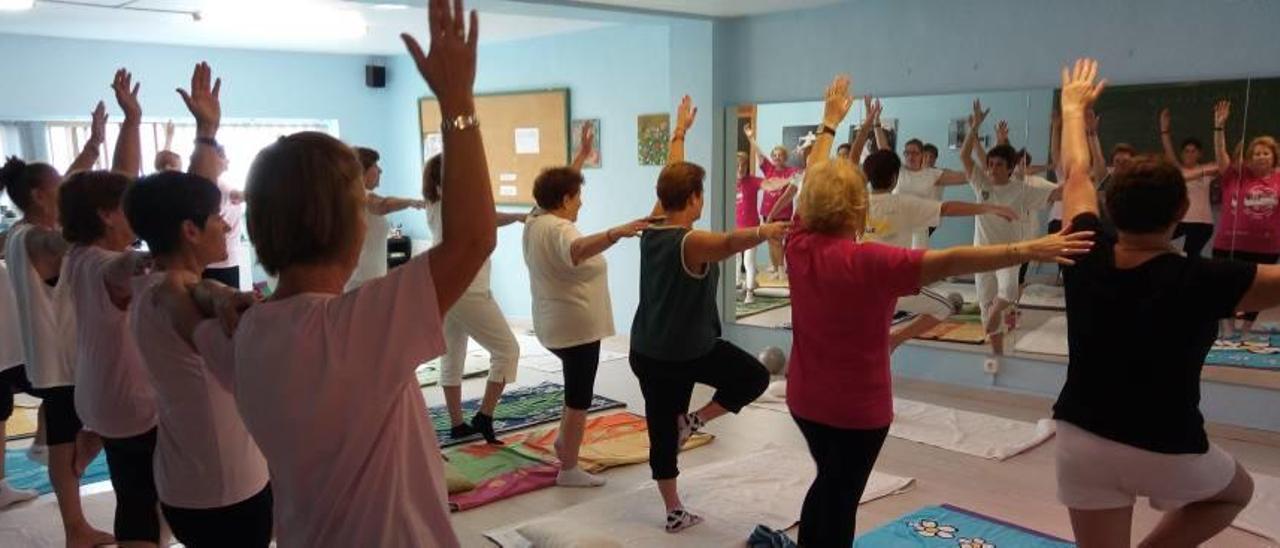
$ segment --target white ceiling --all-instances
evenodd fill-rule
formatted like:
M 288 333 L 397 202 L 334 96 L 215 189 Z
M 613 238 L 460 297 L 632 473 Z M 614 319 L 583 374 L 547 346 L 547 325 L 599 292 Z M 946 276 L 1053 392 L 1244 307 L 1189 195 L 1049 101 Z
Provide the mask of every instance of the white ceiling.
M 135 10 L 106 9 L 98 7 L 55 4 L 37 0 L 35 8 L 24 12 L 0 12 L 0 33 L 148 43 L 256 49 L 366 54 L 396 54 L 404 52 L 398 35 L 406 31 L 422 39 L 426 33 L 426 10 L 418 6 L 392 10 L 365 0 L 354 2 L 334 0 L 245 0 L 256 6 L 285 4 L 293 7 L 292 12 L 306 15 L 334 9 L 351 10 L 362 15 L 367 24 L 367 33 L 362 37 L 339 37 L 332 34 L 317 35 L 312 27 L 295 28 L 296 32 L 289 32 L 287 27 L 298 18 L 286 17 L 282 20 L 253 22 L 245 18 L 234 19 L 206 17 L 198 23 L 188 13 L 196 11 L 214 13 L 225 8 L 230 0 L 74 0 L 78 3 L 109 6 L 126 4 Z M 481 36 L 484 43 L 518 40 L 603 27 L 612 23 L 564 17 L 515 14 L 482 11 Z M 147 9 L 179 11 L 187 14 L 138 11 Z M 386 0 L 388 4 L 405 4 L 404 0 Z M 413 4 L 423 7 L 424 1 Z
M 835 4 L 844 0 L 569 0 L 572 4 L 620 7 L 646 11 L 663 12 L 714 17 L 735 17 L 804 9 Z M 520 0 L 540 3 L 555 2 L 555 0 Z

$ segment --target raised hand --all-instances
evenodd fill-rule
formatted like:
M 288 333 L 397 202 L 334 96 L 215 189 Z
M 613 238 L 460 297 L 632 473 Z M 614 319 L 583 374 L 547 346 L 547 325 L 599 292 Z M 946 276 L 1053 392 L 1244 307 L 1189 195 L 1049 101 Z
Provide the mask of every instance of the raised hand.
M 124 112 L 125 120 L 137 122 L 141 119 L 142 111 L 137 97 L 140 87 L 140 83 L 133 83 L 131 73 L 122 67 L 116 72 L 111 86 L 113 90 L 118 104 Z
M 580 135 L 580 155 L 589 156 L 593 152 L 594 140 L 594 129 L 593 124 L 589 121 L 583 123 Z
M 1082 58 L 1076 60 L 1073 67 L 1063 67 L 1062 72 L 1061 102 L 1064 113 L 1078 113 L 1082 112 L 1094 104 L 1106 85 L 1106 79 L 1094 83 L 1097 76 L 1097 63 L 1094 59 Z
M 753 128 L 750 124 L 746 124 L 743 129 L 744 134 L 749 140 L 753 140 L 755 136 L 755 132 Z
M 697 109 L 688 95 L 684 95 L 677 109 L 676 125 L 674 135 L 676 137 L 683 137 L 685 133 L 691 127 L 696 119 Z
M 879 125 L 880 118 L 882 111 L 882 105 L 879 99 L 873 97 L 868 95 L 863 97 L 864 105 L 864 124 L 869 124 L 873 127 Z
M 989 108 L 984 110 L 979 99 L 974 99 L 972 114 L 970 118 L 970 126 L 972 131 L 976 132 L 985 121 L 990 112 Z
M 1231 102 L 1228 100 L 1220 100 L 1214 105 L 1213 116 L 1214 124 L 1215 128 L 1224 128 L 1230 116 Z
M 1018 244 L 1013 245 L 1022 245 L 1036 262 L 1055 262 L 1062 265 L 1075 265 L 1073 257 L 1086 254 L 1092 249 L 1094 232 L 1068 232 L 1072 229 L 1067 225 L 1061 232 Z
M 1000 120 L 997 124 L 996 129 L 997 143 L 1002 144 L 1009 144 L 1009 128 L 1006 120 Z
M 180 88 L 176 90 L 197 122 L 197 135 L 201 137 L 211 137 L 216 133 L 220 123 L 221 114 L 220 105 L 220 96 L 221 78 L 214 79 L 209 65 L 205 61 L 196 65 L 193 71 L 189 92 Z
M 108 118 L 104 102 L 99 101 L 91 114 L 91 120 L 89 140 L 89 144 L 96 146 L 100 146 L 105 142 L 106 126 Z
M 1170 132 L 1171 126 L 1171 115 L 1168 108 L 1162 108 L 1159 112 L 1158 118 L 1159 130 L 1162 134 Z
M 469 33 L 464 18 L 464 11 L 461 0 L 453 0 L 452 5 L 446 0 L 429 0 L 430 51 L 425 54 L 416 39 L 406 33 L 401 36 L 422 77 L 439 100 L 442 113 L 446 119 L 473 113 L 473 87 L 476 71 L 478 35 L 478 15 L 473 9 L 469 14 Z
M 850 94 L 851 80 L 847 75 L 837 75 L 828 86 L 825 93 L 824 103 L 823 124 L 833 128 L 839 126 L 847 114 L 853 102 L 853 98 Z
M 1084 117 L 1086 129 L 1087 133 L 1097 133 L 1100 123 L 1100 116 L 1095 113 L 1091 106 L 1090 108 L 1086 109 Z

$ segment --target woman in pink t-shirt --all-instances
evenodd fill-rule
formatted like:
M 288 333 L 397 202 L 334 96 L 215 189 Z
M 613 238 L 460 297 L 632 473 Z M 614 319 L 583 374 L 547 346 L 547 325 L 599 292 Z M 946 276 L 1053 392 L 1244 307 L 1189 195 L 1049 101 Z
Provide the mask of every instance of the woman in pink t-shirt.
M 884 440 L 893 414 L 889 366 L 890 324 L 898 299 L 946 277 L 1014 266 L 1030 260 L 1069 263 L 1064 255 L 1083 253 L 1090 247 L 1089 235 L 1056 236 L 1004 245 L 914 251 L 861 241 L 869 205 L 865 179 L 852 163 L 842 160 L 827 161 L 834 133 L 851 105 L 848 77 L 838 77 L 827 90 L 822 130 L 809 156 L 811 161 L 799 199 L 799 214 L 788 243 L 794 330 L 786 399 L 817 466 L 817 477 L 811 485 L 802 510 L 799 535 L 800 546 L 848 546 L 852 543 L 858 502 Z
M 262 267 L 280 280 L 274 295 L 244 313 L 235 336 L 236 406 L 270 466 L 277 538 L 280 547 L 419 546 L 459 546 L 450 522 L 442 458 L 415 371 L 418 365 L 445 352 L 442 317 L 463 294 L 496 244 L 495 211 L 472 88 L 475 79 L 477 36 L 473 11 L 469 33 L 459 3 L 430 3 L 430 53 L 425 55 L 415 39 L 403 34 L 408 50 L 440 105 L 443 142 L 443 201 L 450 204 L 441 221 L 448 239 L 390 272 L 344 294 L 344 286 L 357 265 L 364 235 L 362 167 L 352 149 L 327 134 L 304 132 L 285 137 L 259 152 L 247 179 L 248 232 Z
M 736 225 L 737 229 L 758 227 L 761 221 L 760 212 L 760 196 L 762 179 L 751 172 L 749 156 L 743 152 L 737 152 L 738 165 L 736 189 Z M 753 301 L 753 292 L 757 284 L 756 276 L 757 268 L 755 261 L 755 247 L 738 254 L 740 265 L 735 272 L 740 274 L 745 264 L 745 282 L 739 282 L 739 286 L 745 289 L 745 302 L 749 303 Z
M 1225 125 L 1230 115 L 1230 101 L 1221 101 L 1214 106 L 1214 143 L 1218 168 L 1221 178 L 1223 202 L 1221 215 L 1213 246 L 1213 258 L 1225 258 L 1262 264 L 1276 264 L 1280 257 L 1280 173 L 1277 169 L 1277 159 L 1280 155 L 1276 140 L 1269 136 L 1257 137 L 1250 142 L 1243 166 L 1234 164 L 1227 150 L 1225 135 Z M 1258 317 L 1258 312 L 1247 312 L 1240 315 L 1244 323 L 1238 327 L 1234 320 L 1224 320 L 1221 336 L 1232 342 L 1250 335 L 1253 323 Z
M 803 168 L 787 165 L 791 155 L 787 148 L 781 145 L 775 146 L 767 156 L 762 152 L 755 139 L 755 130 L 750 126 L 745 126 L 744 132 L 749 141 L 753 151 L 759 158 L 763 181 L 761 182 L 762 196 L 759 212 L 764 222 L 789 222 L 795 214 L 793 200 L 798 190 L 793 180 L 802 176 Z M 785 267 L 783 242 L 768 241 L 770 257 L 770 273 L 778 280 L 785 280 Z

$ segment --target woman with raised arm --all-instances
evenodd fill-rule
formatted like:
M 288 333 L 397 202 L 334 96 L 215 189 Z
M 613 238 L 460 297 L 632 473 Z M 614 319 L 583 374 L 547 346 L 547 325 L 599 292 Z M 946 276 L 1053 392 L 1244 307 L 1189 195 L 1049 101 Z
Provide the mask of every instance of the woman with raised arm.
M 1247 155 L 1234 163 L 1226 148 L 1225 127 L 1230 117 L 1230 101 L 1217 102 L 1214 111 L 1214 142 L 1217 165 L 1221 178 L 1223 201 L 1219 228 L 1213 242 L 1213 257 L 1270 265 L 1280 260 L 1280 196 L 1280 173 L 1277 169 L 1277 161 L 1280 155 L 1276 140 L 1269 136 L 1260 136 L 1250 142 Z M 1234 345 L 1251 336 L 1252 326 L 1259 314 L 1255 311 L 1246 311 L 1241 316 L 1244 324 L 1237 328 L 1235 319 L 1224 319 L 1220 345 Z
M 1149 498 L 1152 506 L 1167 513 L 1139 546 L 1198 546 L 1229 525 L 1251 498 L 1253 484 L 1247 472 L 1226 452 L 1208 441 L 1199 407 L 1200 373 L 1215 336 L 1217 321 L 1239 310 L 1255 310 L 1280 305 L 1280 267 L 1185 256 L 1172 246 L 1171 236 L 1190 205 L 1181 169 L 1156 155 L 1140 156 L 1115 172 L 1107 189 L 1106 207 L 1118 233 L 1102 232 L 1085 131 L 1085 111 L 1101 93 L 1105 82 L 1095 82 L 1097 62 L 1083 58 L 1062 72 L 1063 152 L 1066 174 L 1064 211 L 1072 230 L 1096 231 L 1094 249 L 1064 271 L 1070 352 L 1066 382 L 1055 405 L 1058 497 L 1069 509 L 1077 543 L 1083 548 L 1130 546 L 1133 506 L 1137 497 Z
M 271 468 L 277 542 L 282 547 L 414 546 L 455 547 L 460 544 L 450 524 L 443 461 L 415 371 L 418 365 L 444 353 L 443 315 L 460 299 L 495 246 L 495 212 L 473 95 L 478 29 L 474 10 L 468 24 L 460 2 L 430 1 L 430 53 L 424 54 L 416 39 L 403 34 L 408 51 L 440 105 L 443 137 L 442 189 L 449 206 L 441 219 L 448 239 L 383 276 L 344 294 L 343 287 L 357 264 L 364 231 L 362 166 L 352 148 L 323 133 L 306 132 L 287 136 L 258 153 L 247 180 L 248 231 L 264 270 L 280 279 L 272 298 L 251 308 L 241 317 L 235 337 L 235 391 L 237 408 Z
M 762 223 L 789 222 L 794 213 L 794 198 L 796 189 L 793 179 L 801 175 L 803 168 L 789 165 L 790 153 L 786 147 L 781 145 L 775 146 L 768 155 L 763 154 L 757 142 L 755 129 L 748 125 L 743 129 L 753 152 L 759 159 L 763 180 L 761 184 L 762 195 L 759 211 Z M 782 241 L 767 241 L 771 264 L 768 273 L 777 281 L 786 279 Z
M 1161 143 L 1166 159 L 1179 166 L 1187 183 L 1190 208 L 1180 223 L 1173 238 L 1185 237 L 1183 249 L 1186 254 L 1200 257 L 1204 248 L 1214 236 L 1214 221 L 1210 197 L 1210 189 L 1213 179 L 1220 173 L 1217 163 L 1201 163 L 1202 143 L 1194 137 L 1189 137 L 1182 140 L 1179 152 L 1175 152 L 1171 135 L 1171 114 L 1168 108 L 1162 108 L 1159 114 L 1159 127 Z
M 132 279 L 146 264 L 147 254 L 131 250 L 136 238 L 123 212 L 122 197 L 139 173 L 142 161 L 140 143 L 141 108 L 136 97 L 141 84 L 133 84 L 129 71 L 117 70 L 112 87 L 124 115 L 110 171 L 85 171 L 70 176 L 59 193 L 59 213 L 63 236 L 71 245 L 65 257 L 60 282 L 70 287 L 76 326 L 74 371 L 76 412 L 87 428 L 101 436 L 116 499 L 114 537 L 121 546 L 158 546 L 161 542 L 161 525 L 153 469 L 157 420 L 155 395 L 144 368 L 127 319 L 132 297 Z
M 178 171 L 182 171 L 182 157 L 171 150 L 175 132 L 175 127 L 171 119 L 165 123 L 163 130 L 164 132 L 164 144 L 160 151 L 157 152 L 154 161 L 154 166 L 155 172 Z
M 59 275 L 68 245 L 58 226 L 58 196 L 63 177 L 54 167 L 43 163 L 26 163 L 16 158 L 9 158 L 0 170 L 0 183 L 24 217 L 7 232 L 5 255 L 23 341 L 24 369 L 7 369 L 3 381 L 12 392 L 25 391 L 42 399 L 40 413 L 45 427 L 50 481 L 57 499 L 68 546 L 90 546 L 113 542 L 111 535 L 93 528 L 85 518 L 81 507 L 78 478 L 101 447 L 100 437 L 85 430 L 75 408 L 74 372 L 75 336 L 74 314 L 68 284 L 59 283 Z M 92 115 L 89 140 L 67 172 L 73 174 L 89 169 L 97 162 L 105 136 L 106 118 L 105 105 L 99 102 Z
M 585 236 L 575 226 L 583 204 L 582 189 L 585 183 L 580 167 L 591 154 L 591 124 L 583 126 L 582 148 L 571 166 L 545 169 L 534 181 L 533 193 L 538 206 L 525 222 L 523 241 L 524 258 L 530 272 L 534 331 L 541 343 L 562 361 L 565 387 L 564 408 L 555 447 L 561 468 L 556 480 L 559 486 L 590 487 L 604 485 L 604 478 L 584 471 L 577 464 L 588 410 L 592 401 L 602 339 L 615 334 L 604 253 L 624 238 L 635 237 L 649 222 L 645 220 L 634 221 Z
M 677 490 L 677 453 L 686 440 L 709 421 L 729 413 L 736 413 L 764 392 L 770 374 L 757 359 L 722 338 L 717 301 L 719 262 L 766 241 L 782 239 L 789 223 L 767 223 L 751 228 L 722 233 L 693 229 L 703 210 L 704 168 L 684 160 L 684 139 L 698 112 L 687 95 L 680 102 L 667 165 L 658 177 L 653 216 L 663 216 L 662 222 L 649 227 L 641 236 L 641 262 L 640 299 L 631 330 L 630 366 L 639 380 L 645 402 L 650 446 L 650 466 L 667 511 L 665 530 L 675 533 L 703 521 L 684 507 Z M 688 409 L 695 383 L 707 384 L 716 390 L 711 402 L 691 414 Z
M 253 299 L 214 280 L 200 280 L 205 267 L 226 257 L 228 228 L 220 212 L 221 193 L 211 178 L 217 176 L 216 165 L 204 158 L 218 154 L 213 144 L 220 119 L 218 99 L 210 87 L 209 66 L 196 65 L 187 103 L 197 121 L 197 132 L 206 139 L 197 142 L 190 173 L 167 171 L 140 179 L 125 192 L 123 208 L 132 229 L 150 246 L 156 270 L 136 280 L 127 323 L 156 395 L 159 426 L 155 444 L 155 487 L 161 511 L 178 541 L 190 547 L 221 546 L 268 547 L 272 536 L 272 509 L 266 462 L 235 408 L 234 347 L 226 328 L 204 318 L 216 309 L 233 316 Z
M 792 267 L 792 299 L 795 325 L 786 399 L 818 469 L 804 502 L 799 531 L 800 546 L 851 546 L 854 535 L 857 504 L 888 431 L 893 412 L 889 364 L 891 320 L 898 298 L 913 295 L 929 284 L 952 276 L 1013 266 L 1032 259 L 1070 263 L 1069 257 L 1088 249 L 1087 234 L 1074 236 L 1052 235 L 1038 240 L 980 247 L 960 247 L 944 250 L 913 250 L 864 241 L 869 204 L 865 179 L 851 163 L 826 161 L 835 129 L 843 120 L 852 101 L 847 77 L 839 76 L 827 87 L 821 133 L 814 145 L 799 202 L 799 213 L 788 242 L 788 260 Z
M 385 275 L 388 267 L 387 254 L 387 241 L 390 225 L 386 217 L 389 214 L 411 208 L 425 209 L 425 200 L 381 196 L 373 192 L 378 188 L 383 171 L 379 164 L 380 154 L 375 150 L 364 147 L 354 147 L 364 170 L 363 175 L 364 188 L 367 190 L 364 217 L 367 228 L 358 265 L 347 285 L 347 290 L 357 287 L 369 279 Z

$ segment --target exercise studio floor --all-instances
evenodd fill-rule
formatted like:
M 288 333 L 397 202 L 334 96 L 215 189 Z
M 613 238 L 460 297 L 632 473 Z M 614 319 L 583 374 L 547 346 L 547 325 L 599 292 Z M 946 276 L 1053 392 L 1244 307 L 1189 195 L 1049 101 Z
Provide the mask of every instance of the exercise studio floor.
M 879 471 L 915 479 L 915 486 L 906 493 L 877 500 L 860 506 L 859 531 L 864 532 L 922 506 L 948 503 L 1064 538 L 1072 537 L 1066 511 L 1054 501 L 1053 440 L 1004 462 L 989 460 L 889 437 L 877 465 Z M 548 488 L 501 501 L 480 508 L 453 514 L 453 523 L 464 546 L 494 546 L 482 534 L 487 530 L 528 520 L 565 507 L 627 490 L 649 478 L 648 465 L 638 464 L 605 471 L 609 484 L 601 489 Z M 804 441 L 788 415 L 750 406 L 737 416 L 730 416 L 710 424 L 707 430 L 717 438 L 709 445 L 681 454 L 681 469 L 728 460 L 775 445 L 804 450 Z M 1051 401 L 1038 398 L 900 380 L 894 386 L 898 397 L 1031 422 L 1048 416 Z M 1280 435 L 1232 428 L 1213 428 L 1214 441 L 1236 456 L 1252 472 L 1280 476 Z M 59 546 L 62 537 L 53 496 L 46 496 L 0 513 L 0 533 L 19 524 L 30 533 L 36 527 L 45 546 Z M 597 393 L 627 403 L 629 412 L 643 413 L 643 399 L 625 358 L 602 363 L 597 380 Z M 1267 541 L 1232 527 L 1204 546 L 1241 548 L 1273 546 Z M 110 496 L 86 497 L 86 514 L 96 526 L 109 530 L 113 503 Z M 1135 539 L 1152 527 L 1159 515 L 1141 502 L 1135 509 Z M 560 376 L 522 367 L 518 385 L 535 385 L 544 381 L 560 382 Z M 480 397 L 486 381 L 481 377 L 464 381 L 464 398 Z M 429 406 L 443 402 L 439 387 L 424 389 Z M 617 337 L 606 342 L 605 348 L 625 353 L 626 340 Z M 663 509 L 654 506 L 651 518 L 654 528 L 662 527 Z M 695 405 L 707 401 L 711 392 L 701 386 L 695 394 Z M 110 490 L 106 483 L 85 487 L 87 493 Z M 670 546 L 692 546 L 676 535 L 670 537 Z M 515 325 L 519 334 L 528 326 Z M 9 446 L 26 447 L 26 441 Z

